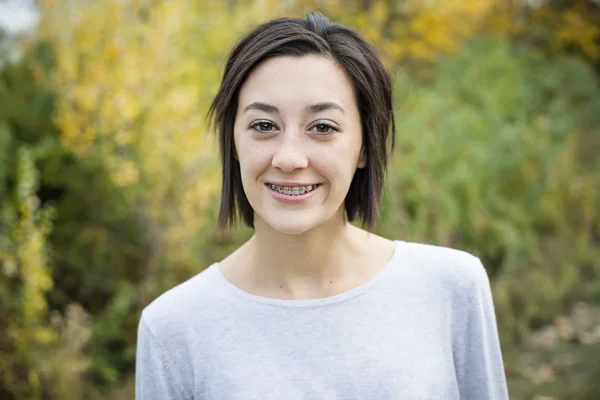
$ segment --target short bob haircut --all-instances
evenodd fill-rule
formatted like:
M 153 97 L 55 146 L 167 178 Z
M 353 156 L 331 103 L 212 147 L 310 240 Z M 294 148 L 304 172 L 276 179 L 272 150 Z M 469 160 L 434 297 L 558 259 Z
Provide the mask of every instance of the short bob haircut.
M 243 190 L 240 167 L 234 144 L 234 127 L 240 90 L 252 70 L 265 60 L 279 56 L 289 56 L 322 55 L 336 61 L 343 69 L 352 82 L 361 121 L 363 146 L 366 156 L 366 166 L 356 171 L 344 203 L 347 219 L 351 222 L 359 218 L 370 231 L 375 227 L 382 196 L 383 183 L 387 172 L 388 158 L 395 145 L 395 125 L 392 98 L 392 85 L 391 80 L 377 54 L 376 50 L 353 30 L 330 21 L 320 13 L 309 13 L 305 19 L 282 18 L 273 20 L 257 27 L 244 37 L 234 48 L 228 58 L 220 87 L 209 109 L 208 117 L 211 124 L 218 132 L 222 167 L 222 193 L 218 223 L 219 231 L 235 224 L 240 214 L 245 224 L 254 229 L 254 212 Z

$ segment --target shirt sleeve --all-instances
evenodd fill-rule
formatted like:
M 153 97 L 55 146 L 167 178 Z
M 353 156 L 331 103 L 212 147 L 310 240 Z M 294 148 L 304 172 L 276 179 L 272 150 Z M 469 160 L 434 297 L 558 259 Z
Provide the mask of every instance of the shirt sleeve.
M 189 396 L 184 395 L 181 385 L 182 381 L 182 376 L 181 371 L 177 371 L 176 364 L 174 360 L 166 355 L 160 344 L 153 335 L 142 314 L 138 328 L 138 333 L 136 355 L 135 386 L 135 400 L 178 400 L 192 398 Z
M 467 286 L 467 292 L 458 294 L 461 299 L 457 304 L 455 311 L 455 321 L 453 329 L 453 348 L 455 368 L 461 400 L 504 400 L 509 398 L 499 339 L 490 283 L 486 270 L 478 259 L 477 264 L 472 269 L 471 284 Z

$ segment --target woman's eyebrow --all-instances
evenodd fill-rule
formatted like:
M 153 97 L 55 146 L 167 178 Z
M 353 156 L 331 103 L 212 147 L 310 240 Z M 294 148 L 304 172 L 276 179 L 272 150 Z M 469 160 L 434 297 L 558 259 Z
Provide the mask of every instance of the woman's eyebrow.
M 332 109 L 336 109 L 340 111 L 345 115 L 345 111 L 339 104 L 332 102 L 323 102 L 315 104 L 314 104 L 307 107 L 310 112 L 313 113 L 318 113 L 323 111 Z
M 338 110 L 345 115 L 345 110 L 338 104 L 334 102 L 322 102 L 307 106 L 307 111 L 313 114 L 332 109 Z M 253 102 L 244 108 L 244 113 L 250 110 L 256 110 L 263 111 L 269 113 L 278 114 L 279 110 L 276 106 L 269 104 L 261 102 Z
M 269 113 L 279 113 L 279 111 L 277 107 L 276 106 L 265 103 L 259 102 L 254 102 L 245 107 L 244 112 L 246 112 L 250 110 L 256 110 L 263 111 Z

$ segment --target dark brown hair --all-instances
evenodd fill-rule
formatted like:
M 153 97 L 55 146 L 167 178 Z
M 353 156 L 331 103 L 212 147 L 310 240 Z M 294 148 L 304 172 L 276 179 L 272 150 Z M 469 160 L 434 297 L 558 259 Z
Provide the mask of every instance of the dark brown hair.
M 387 172 L 388 158 L 395 145 L 395 128 L 391 80 L 374 49 L 353 30 L 330 21 L 320 13 L 311 13 L 304 19 L 280 18 L 259 26 L 244 37 L 234 48 L 229 56 L 219 90 L 211 105 L 208 115 L 212 125 L 218 130 L 222 169 L 222 193 L 218 224 L 220 230 L 235 224 L 240 214 L 247 226 L 254 227 L 254 212 L 243 190 L 239 162 L 236 158 L 233 132 L 240 89 L 251 71 L 268 58 L 280 56 L 303 56 L 311 54 L 319 54 L 335 60 L 344 70 L 352 82 L 361 119 L 363 146 L 366 156 L 366 167 L 356 171 L 344 203 L 348 221 L 355 221 L 358 217 L 369 230 L 374 228 L 381 200 L 384 179 Z

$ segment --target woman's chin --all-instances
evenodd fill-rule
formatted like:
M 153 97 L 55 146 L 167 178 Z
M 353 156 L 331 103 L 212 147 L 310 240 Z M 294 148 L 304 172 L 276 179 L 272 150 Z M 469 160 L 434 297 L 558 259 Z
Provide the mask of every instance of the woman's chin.
M 291 222 L 291 223 L 271 225 L 272 228 L 282 234 L 289 235 L 300 235 L 309 231 L 318 225 L 308 224 L 303 224 L 295 223 Z
M 319 221 L 315 218 L 306 218 L 289 216 L 286 218 L 270 218 L 264 219 L 264 223 L 274 230 L 282 234 L 289 235 L 299 235 L 307 232 L 319 226 L 321 221 Z

